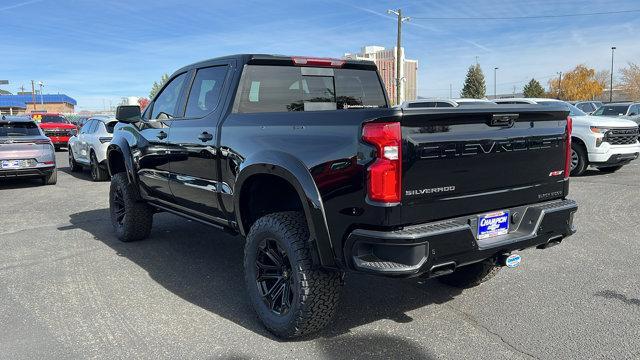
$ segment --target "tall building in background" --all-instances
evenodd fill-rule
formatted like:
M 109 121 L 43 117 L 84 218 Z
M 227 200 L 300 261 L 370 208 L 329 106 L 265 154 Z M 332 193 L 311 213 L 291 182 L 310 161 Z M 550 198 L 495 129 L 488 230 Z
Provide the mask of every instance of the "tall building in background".
M 385 85 L 386 91 L 393 105 L 395 104 L 396 96 L 396 48 L 389 49 L 379 46 L 366 46 L 361 48 L 361 53 L 345 53 L 343 58 L 347 59 L 370 60 L 375 62 Z M 403 80 L 401 86 L 401 100 L 415 100 L 417 95 L 417 74 L 418 64 L 417 60 L 406 59 L 404 49 L 402 46 L 400 50 L 402 67 L 400 75 Z

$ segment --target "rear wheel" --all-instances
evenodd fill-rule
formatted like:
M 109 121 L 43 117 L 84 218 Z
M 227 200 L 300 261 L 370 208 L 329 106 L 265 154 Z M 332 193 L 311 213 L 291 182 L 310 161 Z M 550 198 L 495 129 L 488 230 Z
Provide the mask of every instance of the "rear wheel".
M 69 146 L 68 153 L 69 163 L 70 171 L 74 172 L 78 172 L 82 170 L 82 167 L 76 162 L 72 151 L 70 147 Z
M 108 174 L 106 170 L 101 167 L 100 166 L 95 155 L 95 153 L 91 152 L 90 159 L 91 176 L 93 181 L 104 181 L 108 179 Z
M 586 152 L 584 148 L 579 144 L 572 142 L 571 147 L 571 176 L 578 176 L 584 173 L 587 168 L 588 164 L 588 160 Z
M 55 185 L 57 182 L 57 171 L 55 168 L 50 174 L 46 175 L 42 178 L 43 185 Z
M 126 242 L 141 240 L 149 236 L 152 227 L 153 215 L 153 209 L 146 203 L 141 201 L 138 196 L 133 185 L 129 181 L 126 173 L 117 173 L 112 177 L 109 200 L 111 221 L 117 236 L 121 241 Z
M 497 266 L 493 260 L 486 260 L 485 261 L 464 266 L 457 269 L 451 274 L 436 278 L 441 282 L 450 286 L 461 288 L 470 288 L 482 284 L 495 276 L 502 267 Z
M 618 165 L 620 166 L 601 167 L 598 168 L 601 172 L 606 173 L 613 173 L 621 169 L 622 167 L 622 165 Z
M 297 212 L 282 212 L 267 215 L 257 220 L 251 228 L 245 246 L 244 267 L 246 284 L 253 307 L 268 330 L 281 338 L 294 338 L 321 330 L 331 321 L 338 303 L 342 274 L 338 272 L 313 269 L 310 251 L 308 243 L 309 233 L 303 215 Z

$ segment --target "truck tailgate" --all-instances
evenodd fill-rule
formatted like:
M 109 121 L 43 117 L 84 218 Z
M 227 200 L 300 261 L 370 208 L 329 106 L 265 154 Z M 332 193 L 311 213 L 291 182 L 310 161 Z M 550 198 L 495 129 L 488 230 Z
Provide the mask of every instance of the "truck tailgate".
M 568 187 L 564 172 L 566 157 L 567 138 L 566 131 L 568 111 L 561 107 L 543 107 L 532 105 L 507 106 L 448 110 L 405 110 L 401 120 L 403 144 L 402 155 L 402 223 L 416 223 L 485 211 L 498 210 L 515 206 L 566 197 Z

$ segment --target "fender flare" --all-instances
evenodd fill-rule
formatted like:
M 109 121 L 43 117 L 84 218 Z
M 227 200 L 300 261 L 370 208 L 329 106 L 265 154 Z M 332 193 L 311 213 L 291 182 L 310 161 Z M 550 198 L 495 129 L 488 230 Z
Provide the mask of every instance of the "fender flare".
M 110 176 L 114 175 L 112 167 L 112 159 L 113 153 L 118 153 L 122 156 L 124 163 L 128 179 L 130 183 L 134 184 L 137 189 L 138 184 L 138 180 L 136 174 L 134 163 L 129 144 L 123 137 L 119 137 L 113 139 L 113 140 L 108 147 L 106 152 L 107 156 L 107 166 Z
M 329 268 L 336 268 L 335 256 L 328 228 L 323 204 L 320 193 L 306 165 L 290 154 L 278 151 L 265 151 L 250 156 L 241 164 L 234 188 L 234 206 L 237 224 L 242 235 L 246 236 L 249 229 L 244 229 L 240 205 L 240 195 L 244 182 L 252 176 L 258 174 L 266 174 L 278 176 L 291 184 L 297 193 L 302 204 L 309 231 L 311 235 L 310 241 L 317 251 L 314 261 L 324 267 Z

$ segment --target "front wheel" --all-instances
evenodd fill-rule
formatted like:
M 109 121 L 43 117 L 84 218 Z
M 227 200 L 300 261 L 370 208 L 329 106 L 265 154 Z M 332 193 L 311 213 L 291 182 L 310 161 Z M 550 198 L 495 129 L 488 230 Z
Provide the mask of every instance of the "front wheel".
M 153 209 L 146 203 L 141 201 L 138 196 L 133 185 L 129 181 L 125 172 L 115 174 L 112 178 L 109 197 L 111 222 L 117 236 L 121 241 L 126 242 L 141 240 L 149 236 L 152 227 L 153 215 Z
M 601 172 L 606 173 L 613 173 L 621 169 L 622 167 L 620 164 L 619 166 L 601 167 L 598 168 Z
M 293 338 L 316 332 L 322 329 L 331 321 L 338 303 L 342 277 L 340 272 L 313 269 L 308 239 L 309 234 L 303 214 L 296 212 L 282 212 L 267 215 L 257 220 L 253 225 L 246 239 L 244 261 L 245 281 L 253 307 L 267 329 L 281 338 Z

